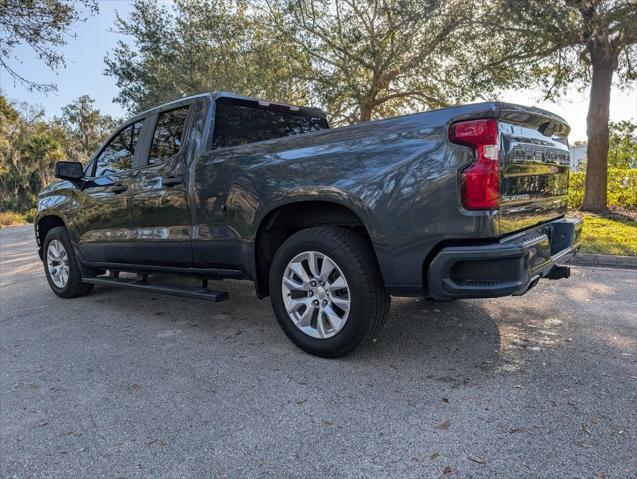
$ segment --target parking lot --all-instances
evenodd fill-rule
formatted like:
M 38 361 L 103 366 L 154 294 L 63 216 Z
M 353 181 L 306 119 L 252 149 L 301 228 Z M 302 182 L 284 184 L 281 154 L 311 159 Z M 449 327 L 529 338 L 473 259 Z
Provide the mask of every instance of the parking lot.
M 0 229 L 0 478 L 170 477 L 473 477 L 620 478 L 637 477 L 637 271 L 573 268 L 571 280 L 545 281 L 524 297 L 439 303 L 415 298 L 394 298 L 389 320 L 376 341 L 343 359 L 329 360 L 310 356 L 293 347 L 276 323 L 268 300 L 257 299 L 249 282 L 226 281 L 214 286 L 229 291 L 231 300 L 218 304 L 98 286 L 88 297 L 62 300 L 49 291 L 37 254 L 31 226 Z

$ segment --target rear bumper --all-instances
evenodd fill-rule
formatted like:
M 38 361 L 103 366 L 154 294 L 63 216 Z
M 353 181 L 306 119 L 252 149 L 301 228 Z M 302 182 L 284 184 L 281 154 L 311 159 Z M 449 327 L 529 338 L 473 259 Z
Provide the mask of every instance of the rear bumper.
M 441 250 L 431 263 L 427 274 L 429 294 L 433 299 L 442 300 L 465 298 L 485 298 L 523 294 L 536 284 L 541 277 L 557 278 L 565 275 L 558 272 L 557 265 L 565 263 L 574 256 L 579 248 L 582 228 L 582 221 L 578 219 L 559 219 L 525 231 L 502 238 L 498 243 L 484 245 L 447 247 Z

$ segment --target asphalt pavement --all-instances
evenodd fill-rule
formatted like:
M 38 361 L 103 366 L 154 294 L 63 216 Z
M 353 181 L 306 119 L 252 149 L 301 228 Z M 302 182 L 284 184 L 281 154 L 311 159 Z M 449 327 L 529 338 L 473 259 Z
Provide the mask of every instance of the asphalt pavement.
M 210 285 L 230 292 L 230 300 L 218 304 L 101 286 L 83 298 L 64 300 L 50 292 L 37 254 L 31 226 L 0 229 L 0 478 L 176 478 L 181 477 L 368 478 L 636 478 L 637 470 L 637 270 L 574 268 L 570 280 L 543 281 L 524 297 L 439 303 L 415 298 L 394 298 L 389 320 L 376 341 L 339 360 L 310 357 L 288 341 L 275 320 L 268 300 L 257 300 L 250 282 L 224 281 Z

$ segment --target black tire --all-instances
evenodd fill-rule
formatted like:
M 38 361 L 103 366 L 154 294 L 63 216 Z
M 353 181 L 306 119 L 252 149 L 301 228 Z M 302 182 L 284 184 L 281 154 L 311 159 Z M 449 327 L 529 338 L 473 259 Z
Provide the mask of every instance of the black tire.
M 71 243 L 68 231 L 63 227 L 55 227 L 48 232 L 44 241 L 43 248 L 43 263 L 46 277 L 50 287 L 56 295 L 65 298 L 70 298 L 82 296 L 90 292 L 94 285 L 82 283 L 81 280 L 82 276 L 80 267 Z M 58 240 L 64 248 L 68 257 L 69 275 L 64 287 L 59 287 L 54 283 L 49 271 L 47 264 L 47 255 L 49 244 L 54 240 Z
M 355 349 L 361 343 L 376 336 L 386 320 L 390 304 L 390 297 L 386 292 L 372 247 L 365 238 L 345 228 L 329 226 L 305 229 L 289 237 L 276 252 L 270 271 L 269 279 L 271 302 L 279 323 L 285 333 L 292 342 L 305 352 L 318 356 L 332 358 L 343 356 Z M 349 315 L 343 328 L 332 337 L 325 339 L 311 337 L 296 327 L 286 310 L 282 294 L 282 282 L 288 263 L 298 255 L 307 251 L 315 251 L 325 254 L 335 262 L 342 272 L 350 288 L 350 304 Z

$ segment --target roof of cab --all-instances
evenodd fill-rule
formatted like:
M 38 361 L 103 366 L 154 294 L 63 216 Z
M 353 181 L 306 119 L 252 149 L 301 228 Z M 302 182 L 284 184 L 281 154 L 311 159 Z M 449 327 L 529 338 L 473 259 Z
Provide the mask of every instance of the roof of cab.
M 213 101 L 224 98 L 246 101 L 258 103 L 260 106 L 266 107 L 273 105 L 290 108 L 292 110 L 305 112 L 314 116 L 326 117 L 326 113 L 322 110 L 316 107 L 300 106 L 283 103 L 246 96 L 241 95 L 229 92 L 217 91 L 192 95 L 161 104 L 137 114 L 125 122 L 127 123 L 139 117 L 146 116 L 153 111 L 181 103 L 185 101 L 201 98 L 209 97 Z

